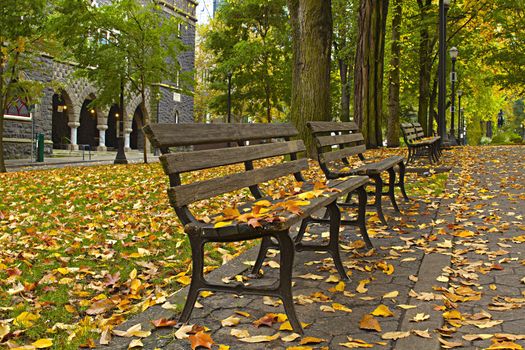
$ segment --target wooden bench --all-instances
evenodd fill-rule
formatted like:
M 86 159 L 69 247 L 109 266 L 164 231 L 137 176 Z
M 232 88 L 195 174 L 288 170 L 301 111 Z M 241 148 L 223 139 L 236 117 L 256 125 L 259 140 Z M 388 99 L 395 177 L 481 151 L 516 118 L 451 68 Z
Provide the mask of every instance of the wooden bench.
M 335 179 L 352 175 L 367 175 L 375 186 L 373 194 L 375 198 L 374 204 L 379 218 L 383 224 L 387 225 L 382 208 L 382 195 L 388 195 L 395 210 L 400 212 L 395 197 L 395 186 L 399 187 L 405 200 L 409 200 L 405 190 L 405 169 L 404 158 L 400 156 L 394 156 L 376 161 L 367 161 L 364 155 L 366 148 L 363 135 L 359 131 L 357 124 L 353 122 L 342 123 L 338 122 L 309 122 L 308 125 L 314 137 L 319 162 L 322 169 L 328 179 Z M 357 156 L 364 164 L 357 166 L 352 166 L 347 158 L 352 156 Z M 389 174 L 389 182 L 385 184 L 381 175 L 386 172 Z M 399 180 L 396 184 L 396 167 L 399 174 Z M 388 186 L 388 192 L 383 192 L 384 186 Z
M 359 219 L 366 235 L 365 212 L 366 194 L 364 186 L 369 179 L 358 176 L 331 183 L 329 189 L 304 181 L 301 171 L 308 169 L 308 159 L 299 157 L 299 153 L 305 152 L 304 141 L 289 139 L 298 135 L 296 128 L 287 124 L 151 124 L 143 129 L 154 147 L 158 147 L 163 153 L 159 160 L 170 180 L 169 196 L 170 202 L 188 234 L 192 251 L 192 278 L 187 299 L 180 318 L 183 323 L 188 321 L 200 291 L 204 290 L 240 294 L 278 296 L 283 302 L 284 308 L 293 329 L 297 333 L 304 332 L 295 312 L 291 289 L 294 252 L 304 250 L 329 252 L 333 258 L 335 267 L 343 279 L 348 279 L 340 257 L 339 248 L 339 232 L 341 217 L 336 198 L 355 192 L 365 199 L 363 209 L 359 210 Z M 252 272 L 256 274 L 260 271 L 268 249 L 277 245 L 280 250 L 280 268 L 278 286 L 257 287 L 252 286 L 209 283 L 204 277 L 204 245 L 209 242 L 235 242 L 262 239 L 261 247 Z M 219 225 L 214 224 L 214 216 L 209 223 L 198 220 L 192 213 L 190 204 L 245 188 L 249 189 L 253 199 L 239 206 L 239 213 L 243 214 L 244 218 L 235 215 Z M 325 207 L 328 214 L 330 227 L 329 243 L 325 245 L 302 244 L 299 237 L 294 241 L 290 235 L 290 228 Z M 289 193 L 279 196 L 268 196 L 264 194 L 261 184 L 293 174 L 306 193 L 303 197 Z M 181 174 L 213 168 L 242 163 L 241 171 L 223 175 L 219 172 L 214 172 L 217 177 L 183 184 Z M 217 144 L 221 143 L 238 144 L 238 147 L 171 153 L 169 148 Z M 247 219 L 262 214 L 261 202 L 270 213 L 253 222 Z M 259 145 L 246 145 L 247 141 L 266 141 Z M 275 157 L 283 158 L 281 163 L 268 160 Z M 223 209 L 231 208 L 232 203 L 224 202 Z M 298 198 L 303 198 L 301 205 L 295 204 Z M 240 167 L 231 167 L 231 172 Z
M 423 129 L 420 123 L 402 123 L 401 128 L 404 140 L 408 148 L 408 155 L 407 164 L 418 158 L 428 157 L 431 164 L 438 161 L 441 154 L 440 147 L 440 137 L 433 137 L 425 138 Z

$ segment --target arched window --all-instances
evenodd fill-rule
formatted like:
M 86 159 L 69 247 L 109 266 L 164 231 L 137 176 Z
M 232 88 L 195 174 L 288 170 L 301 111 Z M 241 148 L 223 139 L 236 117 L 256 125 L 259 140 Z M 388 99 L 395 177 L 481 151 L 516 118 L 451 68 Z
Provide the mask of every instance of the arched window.
M 7 108 L 4 113 L 6 116 L 11 117 L 15 117 L 15 119 L 24 118 L 30 119 L 31 115 L 28 107 L 26 103 L 20 98 L 15 98 L 7 107 Z

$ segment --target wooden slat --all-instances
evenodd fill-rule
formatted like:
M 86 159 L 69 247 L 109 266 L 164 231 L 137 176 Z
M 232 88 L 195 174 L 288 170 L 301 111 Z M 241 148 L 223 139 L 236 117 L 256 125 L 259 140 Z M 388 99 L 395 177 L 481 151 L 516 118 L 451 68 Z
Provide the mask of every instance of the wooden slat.
M 331 136 L 320 136 L 316 138 L 318 142 L 319 147 L 338 145 L 348 143 L 359 142 L 364 141 L 364 136 L 360 133 L 356 133 L 354 134 L 335 135 Z
M 305 151 L 305 147 L 302 139 L 288 142 L 280 142 L 249 146 L 227 148 L 189 152 L 183 152 L 164 155 L 160 157 L 162 163 L 167 174 L 179 173 L 215 167 L 267 158 Z
M 307 169 L 309 164 L 305 158 L 299 160 L 291 161 L 272 166 L 234 174 L 222 177 L 169 188 L 168 192 L 172 205 L 178 207 L 186 205 L 200 200 L 209 198 L 261 183 Z
M 313 134 L 319 133 L 326 132 L 351 131 L 358 131 L 359 129 L 355 122 L 345 122 L 347 123 L 339 122 L 306 122 Z
M 275 138 L 290 137 L 296 136 L 298 132 L 294 126 L 290 124 L 241 124 L 237 123 L 231 124 L 203 124 L 189 123 L 187 124 L 152 124 L 144 126 L 144 131 L 154 147 L 161 148 L 207 144 L 230 142 L 237 142 L 249 140 L 258 140 Z
M 344 158 L 363 153 L 367 150 L 365 145 L 359 145 L 359 146 L 344 148 L 340 150 L 327 152 L 322 154 L 321 155 L 321 159 L 326 163 L 333 161 L 340 160 Z

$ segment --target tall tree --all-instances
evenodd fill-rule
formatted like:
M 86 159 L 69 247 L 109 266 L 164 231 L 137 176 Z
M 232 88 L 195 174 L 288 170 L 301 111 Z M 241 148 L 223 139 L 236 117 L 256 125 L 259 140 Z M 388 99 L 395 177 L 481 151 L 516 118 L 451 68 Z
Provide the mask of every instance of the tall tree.
M 301 138 L 306 142 L 308 151 L 312 154 L 314 148 L 305 122 L 315 120 L 331 120 L 330 87 L 332 23 L 331 0 L 320 1 L 316 0 L 288 0 L 292 31 L 293 53 L 291 119 L 299 130 Z
M 340 120 L 346 122 L 350 120 L 350 110 L 353 72 L 355 57 L 357 30 L 357 16 L 358 0 L 332 0 L 333 26 L 334 58 L 336 59 L 340 82 Z
M 387 143 L 388 147 L 398 147 L 400 144 L 399 140 L 400 134 L 400 115 L 401 111 L 400 100 L 400 69 L 401 47 L 400 39 L 401 33 L 400 29 L 402 23 L 403 13 L 402 0 L 393 0 L 393 7 L 391 49 L 389 93 L 389 101 L 388 105 L 389 109 L 387 128 Z
M 42 89 L 42 84 L 27 79 L 23 73 L 25 70 L 38 68 L 34 61 L 35 56 L 39 54 L 42 48 L 44 31 L 49 8 L 47 0 L 3 0 L 0 10 L 0 172 L 6 172 L 4 157 L 4 145 L 3 141 L 4 129 L 4 114 L 7 108 L 15 99 L 20 98 L 29 104 L 37 99 Z
M 387 17 L 389 0 L 362 0 L 359 12 L 359 30 L 355 69 L 354 94 L 355 98 L 354 117 L 365 137 L 367 146 L 372 148 L 382 146 L 383 90 L 384 64 L 384 55 Z

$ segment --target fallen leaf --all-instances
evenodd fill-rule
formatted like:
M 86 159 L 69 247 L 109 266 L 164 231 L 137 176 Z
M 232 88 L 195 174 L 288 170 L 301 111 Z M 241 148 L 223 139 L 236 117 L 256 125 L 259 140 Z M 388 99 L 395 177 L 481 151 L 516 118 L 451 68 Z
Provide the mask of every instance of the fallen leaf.
M 433 337 L 430 334 L 428 329 L 426 330 L 412 330 L 413 333 L 418 336 L 423 338 L 427 338 L 429 339 Z
M 383 295 L 383 298 L 394 298 L 398 297 L 399 293 L 398 291 L 394 291 L 387 293 Z
M 354 339 L 351 337 L 347 337 L 348 341 L 348 342 L 343 343 L 339 343 L 341 346 L 352 349 L 357 348 L 371 348 L 375 346 L 372 344 L 370 344 L 362 340 L 358 339 Z
M 439 342 L 442 344 L 442 348 L 449 349 L 463 346 L 463 343 L 459 342 L 456 342 L 448 341 L 440 337 L 439 339 L 438 337 Z
M 371 315 L 379 317 L 390 317 L 394 316 L 394 314 L 387 306 L 380 304 L 371 314 Z
M 367 314 L 368 315 L 364 315 L 359 324 L 359 327 L 362 329 L 369 330 L 373 330 L 378 332 L 382 331 L 381 327 L 376 319 L 371 315 Z
M 270 342 L 275 340 L 279 338 L 280 334 L 281 333 L 277 333 L 272 336 L 267 336 L 263 335 L 255 336 L 244 338 L 239 339 L 240 341 L 248 343 L 255 343 Z
M 131 349 L 139 347 L 143 347 L 144 345 L 140 339 L 133 339 L 128 346 L 128 349 Z
M 289 321 L 287 321 L 283 323 L 279 328 L 280 331 L 293 331 L 293 329 Z M 302 327 L 305 328 L 306 328 L 311 325 L 310 324 L 302 322 L 300 322 Z
M 52 339 L 48 338 L 42 338 L 44 339 L 40 339 L 32 343 L 31 345 L 37 349 L 41 349 L 48 348 L 54 345 Z
M 203 347 L 211 350 L 213 344 L 215 344 L 213 340 L 210 335 L 207 334 L 202 331 L 200 331 L 195 334 L 189 336 L 188 338 L 191 344 L 191 346 L 192 350 L 196 350 L 199 347 Z
M 114 334 L 121 337 L 138 337 L 143 338 L 147 337 L 151 335 L 151 331 L 142 331 L 142 326 L 140 323 L 131 327 L 127 330 L 126 331 L 114 330 L 113 331 Z
M 238 318 L 232 315 L 232 316 L 229 317 L 225 319 L 221 320 L 221 325 L 224 327 L 230 327 L 238 325 L 240 322 L 240 318 Z
M 177 339 L 186 339 L 189 337 L 189 333 L 193 330 L 193 325 L 184 325 L 178 329 L 174 334 Z
M 381 338 L 385 340 L 396 340 L 408 337 L 411 335 L 410 331 L 403 332 L 399 331 L 400 332 L 387 332 L 382 335 Z
M 494 337 L 494 335 L 492 334 L 465 334 L 467 335 L 463 335 L 462 338 L 467 341 L 484 340 Z
M 235 329 L 231 329 L 230 334 L 231 335 L 237 338 L 246 338 L 251 336 L 247 330 Z
M 430 315 L 422 313 L 418 313 L 409 321 L 412 322 L 421 322 L 429 319 L 430 317 Z
M 368 280 L 361 280 L 358 285 L 356 289 L 357 292 L 362 294 L 367 292 L 369 290 L 366 287 L 367 284 L 370 283 L 370 280 L 366 279 Z
M 305 337 L 301 339 L 300 344 L 301 345 L 314 344 L 318 344 L 322 342 L 327 341 L 325 339 L 313 337 Z
M 161 318 L 156 320 L 151 321 L 154 326 L 158 328 L 163 327 L 170 327 L 175 325 L 179 322 L 175 320 L 169 320 L 165 318 Z
M 296 333 L 293 333 L 287 336 L 281 337 L 281 340 L 285 342 L 291 342 L 301 337 L 300 335 Z

